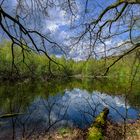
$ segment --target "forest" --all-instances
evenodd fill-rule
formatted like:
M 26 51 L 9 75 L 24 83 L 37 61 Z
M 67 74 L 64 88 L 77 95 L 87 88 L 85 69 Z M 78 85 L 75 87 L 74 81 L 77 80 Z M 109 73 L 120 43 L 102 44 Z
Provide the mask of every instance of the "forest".
M 81 60 L 77 61 L 71 58 L 70 59 L 63 56 L 59 57 L 59 58 L 54 55 L 51 55 L 51 58 L 57 63 L 50 63 L 48 58 L 43 54 L 36 54 L 35 52 L 31 51 L 30 52 L 25 54 L 24 59 L 23 57 L 21 48 L 17 46 L 14 51 L 15 57 L 15 68 L 14 65 L 12 70 L 12 56 L 10 47 L 11 43 L 12 42 L 4 41 L 0 44 L 1 49 L 0 62 L 1 63 L 0 67 L 1 79 L 9 79 L 9 77 L 17 79 L 28 78 L 38 78 L 36 79 L 41 78 L 40 79 L 52 77 L 63 78 L 76 77 L 83 78 L 106 77 L 115 78 L 126 81 L 130 81 L 133 77 L 133 80 L 139 80 L 140 73 L 139 69 L 140 67 L 139 58 L 140 54 L 140 50 L 138 49 L 136 50 L 132 53 L 122 59 L 115 65 L 110 68 L 109 72 L 105 75 L 106 70 L 115 60 L 119 58 L 119 56 L 110 56 L 106 58 L 102 58 L 94 59 L 96 58 L 91 58 L 87 60 Z
M 0 0 L 0 140 L 140 140 L 140 0 L 48 0 Z

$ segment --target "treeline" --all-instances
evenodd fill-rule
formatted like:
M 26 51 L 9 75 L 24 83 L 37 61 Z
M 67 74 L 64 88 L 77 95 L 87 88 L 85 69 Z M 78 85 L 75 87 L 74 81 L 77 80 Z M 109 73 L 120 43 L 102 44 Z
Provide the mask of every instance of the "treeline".
M 0 96 L 1 98 L 0 103 L 0 107 L 3 108 L 3 111 L 7 112 L 11 111 L 9 107 L 11 107 L 15 109 L 19 107 L 21 111 L 19 112 L 24 112 L 30 104 L 32 102 L 39 96 L 42 97 L 47 100 L 49 96 L 54 96 L 59 94 L 59 95 L 63 96 L 64 93 L 65 95 L 66 88 L 69 92 L 75 88 L 82 89 L 80 90 L 85 90 L 89 93 L 93 94 L 93 91 L 98 91 L 102 93 L 105 93 L 109 95 L 122 95 L 122 93 L 126 94 L 127 95 L 127 99 L 130 105 L 134 107 L 140 107 L 140 95 L 139 93 L 140 89 L 139 82 L 136 84 L 134 86 L 130 93 L 128 89 L 129 89 L 130 84 L 126 83 L 123 84 L 116 80 L 111 80 L 101 78 L 103 79 L 83 79 L 85 80 L 79 79 L 65 79 L 67 80 L 55 79 L 51 80 L 51 82 L 45 82 L 41 80 L 35 80 L 31 82 L 29 81 L 22 82 L 18 83 L 8 82 L 8 81 L 0 83 Z M 127 92 L 126 90 L 127 87 Z
M 7 79 L 11 77 L 17 78 L 21 77 L 22 78 L 50 78 L 54 76 L 61 77 L 68 77 L 72 76 L 81 77 L 87 77 L 100 76 L 104 74 L 108 66 L 109 66 L 119 57 L 111 57 L 99 59 L 97 60 L 93 58 L 91 58 L 87 61 L 88 60 L 82 61 L 75 61 L 72 59 L 68 59 L 63 56 L 61 58 L 57 58 L 54 54 L 50 57 L 57 63 L 55 63 L 51 61 L 43 54 L 39 54 L 35 52 L 31 51 L 24 51 L 20 48 L 16 46 L 14 46 L 14 55 L 12 55 L 11 48 L 11 43 L 7 41 L 3 41 L 0 45 L 0 75 L 1 79 Z M 123 77 L 123 79 L 127 78 L 128 80 L 128 77 L 132 79 L 131 77 L 138 77 L 139 74 L 140 76 L 140 69 L 139 63 L 140 59 L 138 55 L 139 50 L 137 50 L 133 53 L 128 56 L 124 57 L 120 61 L 110 68 L 108 75 L 111 77 Z

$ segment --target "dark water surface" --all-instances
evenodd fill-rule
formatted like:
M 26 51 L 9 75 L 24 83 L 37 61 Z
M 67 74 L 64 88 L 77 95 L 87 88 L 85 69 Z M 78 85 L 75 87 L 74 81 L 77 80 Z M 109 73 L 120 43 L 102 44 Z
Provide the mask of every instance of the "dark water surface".
M 109 117 L 112 121 L 120 122 L 129 121 L 133 121 L 138 118 L 140 111 L 140 89 L 139 84 L 135 83 L 135 86 L 130 91 L 129 84 L 122 82 L 117 83 L 107 80 L 86 80 L 76 80 L 62 81 L 64 80 L 49 82 L 27 82 L 14 84 L 4 83 L 0 84 L 0 116 L 11 113 L 20 113 L 22 114 L 11 117 L 4 117 L 0 118 L 0 140 L 20 139 L 23 137 L 29 137 L 33 134 L 38 133 L 38 134 L 45 131 L 49 131 L 59 127 L 64 127 L 64 126 L 85 128 L 89 126 L 102 109 L 107 106 L 110 110 Z

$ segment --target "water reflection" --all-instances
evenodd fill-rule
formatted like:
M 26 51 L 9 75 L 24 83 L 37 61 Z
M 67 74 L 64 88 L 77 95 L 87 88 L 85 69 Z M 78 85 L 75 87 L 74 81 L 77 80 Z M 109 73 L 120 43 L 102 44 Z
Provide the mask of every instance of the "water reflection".
M 0 101 L 1 99 L 0 106 L 0 114 L 13 113 L 23 113 L 23 114 L 9 118 L 0 118 L 0 139 L 5 140 L 15 139 L 28 138 L 32 135 L 37 133 L 37 134 L 50 131 L 58 127 L 63 126 L 76 127 L 85 128 L 89 126 L 94 119 L 104 107 L 108 107 L 110 110 L 109 118 L 114 121 L 126 121 L 130 119 L 135 120 L 140 112 L 138 105 L 129 104 L 129 100 L 128 95 L 112 95 L 105 92 L 99 92 L 95 87 L 91 88 L 87 87 L 82 88 L 78 86 L 74 83 L 75 84 L 70 83 L 69 86 L 62 84 L 62 86 L 56 86 L 53 91 L 52 84 L 49 89 L 48 85 L 38 85 L 38 86 L 30 84 L 25 84 L 24 86 L 19 84 L 14 86 L 9 86 L 8 88 L 5 86 L 1 86 L 0 94 L 1 96 Z
M 104 93 L 99 93 L 101 92 L 94 91 L 90 93 L 85 90 L 81 90 L 77 88 L 72 89 L 71 91 L 67 90 L 66 89 L 64 95 L 58 94 L 56 96 L 52 96 L 50 97 L 46 100 L 41 97 L 35 100 L 33 104 L 30 107 L 31 110 L 35 110 L 31 108 L 36 108 L 36 110 L 34 113 L 34 118 L 36 121 L 39 117 L 40 119 L 45 121 L 46 127 L 55 124 L 61 121 L 72 125 L 76 125 L 79 127 L 85 127 L 89 125 L 92 121 L 95 116 L 101 111 L 102 111 L 104 107 L 108 107 L 110 110 L 110 116 L 109 114 L 110 119 L 114 120 L 115 121 L 122 121 L 127 118 L 128 119 L 135 119 L 138 117 L 139 109 L 134 108 L 129 105 L 125 100 L 125 96 L 111 96 Z

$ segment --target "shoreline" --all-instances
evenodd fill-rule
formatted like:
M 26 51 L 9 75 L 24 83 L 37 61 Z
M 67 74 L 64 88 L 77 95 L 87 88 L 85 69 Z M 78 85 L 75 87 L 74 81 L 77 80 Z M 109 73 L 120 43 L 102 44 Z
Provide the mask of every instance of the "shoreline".
M 122 139 L 129 140 L 139 140 L 140 138 L 140 118 L 136 120 L 135 121 L 124 124 L 122 123 L 116 123 L 109 121 L 107 121 L 107 124 L 105 130 L 104 140 L 124 140 Z M 77 128 L 73 128 L 65 127 L 67 128 L 61 127 L 63 128 L 58 128 L 57 130 L 45 133 L 42 133 L 38 135 L 33 135 L 28 139 L 24 138 L 21 140 L 87 140 L 87 130 L 88 129 L 84 130 Z

